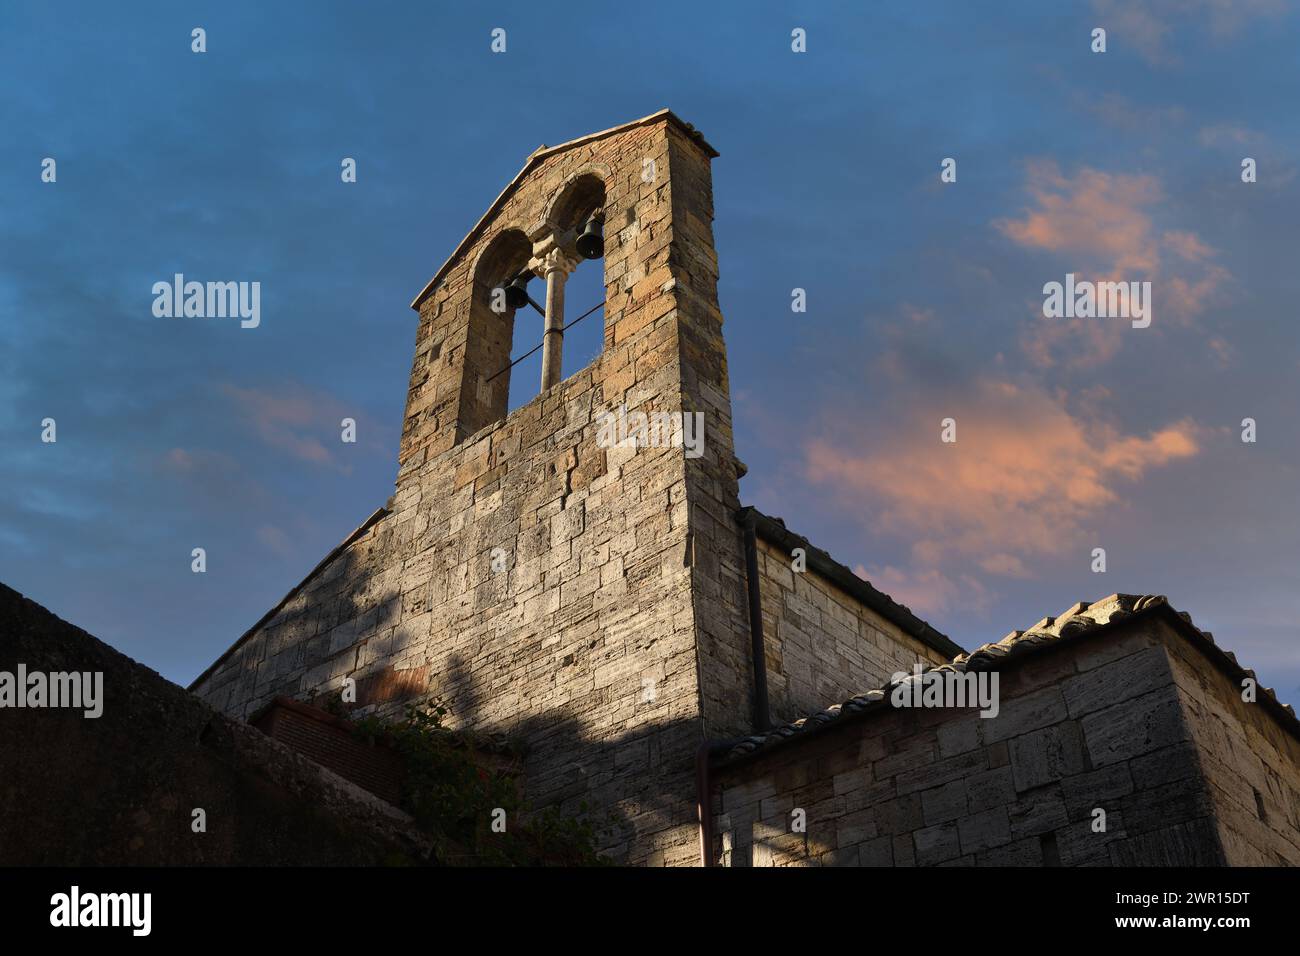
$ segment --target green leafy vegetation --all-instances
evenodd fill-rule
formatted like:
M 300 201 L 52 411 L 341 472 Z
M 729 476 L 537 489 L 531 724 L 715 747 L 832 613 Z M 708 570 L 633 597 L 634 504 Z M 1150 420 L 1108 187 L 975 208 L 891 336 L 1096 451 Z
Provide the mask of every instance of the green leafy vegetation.
M 565 866 L 600 865 L 607 862 L 595 852 L 593 827 L 586 821 L 563 816 L 554 807 L 534 812 L 522 801 L 513 767 L 496 768 L 486 765 L 493 760 L 516 766 L 520 755 L 515 748 L 486 747 L 474 735 L 450 730 L 443 723 L 449 712 L 440 702 L 431 699 L 407 706 L 403 720 L 389 723 L 370 716 L 353 722 L 354 733 L 376 745 L 390 747 L 401 756 L 405 769 L 401 803 L 433 841 L 433 862 L 444 865 L 527 866 L 554 865 Z M 587 806 L 579 807 L 585 818 Z

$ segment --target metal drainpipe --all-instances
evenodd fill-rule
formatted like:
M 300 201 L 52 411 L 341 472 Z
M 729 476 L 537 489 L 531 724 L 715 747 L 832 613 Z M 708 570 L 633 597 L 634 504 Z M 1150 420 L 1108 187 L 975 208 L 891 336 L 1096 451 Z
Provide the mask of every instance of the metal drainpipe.
M 752 664 L 754 673 L 754 690 L 753 721 L 756 734 L 763 732 L 771 727 L 762 618 L 760 582 L 759 578 L 755 512 L 751 508 L 747 513 L 744 525 L 744 541 L 749 607 Z
M 713 828 L 710 785 L 709 764 L 713 745 L 705 739 L 697 750 L 696 764 L 697 811 L 699 822 L 701 865 L 706 868 L 713 866 L 712 851 Z
M 751 508 L 746 514 L 744 525 L 744 539 L 754 682 L 753 725 L 755 733 L 762 733 L 771 727 L 770 719 L 759 579 L 755 514 Z M 703 741 L 697 751 L 696 761 L 697 811 L 699 817 L 702 867 L 714 866 L 712 849 L 713 833 L 710 762 L 713 754 L 730 749 L 739 739 L 719 741 Z
M 701 862 L 702 867 L 711 867 L 715 865 L 712 851 L 713 835 L 713 822 L 711 802 L 711 783 L 710 764 L 712 756 L 716 753 L 728 750 L 739 742 L 741 738 L 726 740 L 702 741 L 696 755 L 697 812 L 699 821 Z

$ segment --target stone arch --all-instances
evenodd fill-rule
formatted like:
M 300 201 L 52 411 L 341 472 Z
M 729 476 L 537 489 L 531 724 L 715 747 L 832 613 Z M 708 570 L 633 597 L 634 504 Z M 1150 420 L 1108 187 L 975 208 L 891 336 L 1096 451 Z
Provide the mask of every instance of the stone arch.
M 471 284 L 468 323 L 465 346 L 465 369 L 461 384 L 459 424 L 462 437 L 504 418 L 507 412 L 510 377 L 509 365 L 513 342 L 515 310 L 506 307 L 503 311 L 493 310 L 495 291 L 525 269 L 532 252 L 532 246 L 522 229 L 510 224 L 485 241 L 471 266 Z
M 579 168 L 564 181 L 548 202 L 544 221 L 553 232 L 558 244 L 570 251 L 577 236 L 593 212 L 599 212 L 604 219 L 610 197 L 608 185 L 612 178 L 609 169 L 602 164 L 589 163 Z M 566 325 L 577 319 L 594 302 L 608 303 L 608 258 L 590 262 L 579 260 L 574 273 L 567 280 L 566 302 L 571 304 L 565 311 Z M 581 326 L 565 335 L 564 370 L 566 378 L 598 357 L 605 344 L 606 330 L 602 328 L 604 317 L 603 311 L 585 320 Z
M 595 210 L 604 210 L 607 199 L 607 182 L 611 173 L 604 165 L 591 164 L 570 176 L 557 192 L 550 204 L 545 219 L 561 234 L 570 230 L 580 230 L 588 216 Z
M 471 264 L 470 272 L 476 295 L 483 291 L 489 292 L 525 269 L 532 252 L 532 246 L 522 228 L 514 223 L 500 229 L 491 239 L 484 243 Z

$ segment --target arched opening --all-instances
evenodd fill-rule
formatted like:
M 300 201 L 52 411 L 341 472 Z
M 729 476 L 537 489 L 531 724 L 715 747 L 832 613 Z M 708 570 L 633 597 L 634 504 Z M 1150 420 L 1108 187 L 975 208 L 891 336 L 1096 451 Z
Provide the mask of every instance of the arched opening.
M 569 329 L 565 333 L 562 376 L 566 378 L 593 362 L 602 353 L 604 342 L 605 261 L 603 257 L 582 262 L 568 278 L 566 285 L 566 322 L 572 323 L 599 302 L 601 308 Z M 562 190 L 554 205 L 551 218 L 559 230 L 580 233 L 594 212 L 603 219 L 606 194 L 604 180 L 592 172 L 577 177 Z
M 604 310 L 606 295 L 603 242 L 605 181 L 597 172 L 585 172 L 568 181 L 556 194 L 543 219 L 549 228 L 531 239 L 514 225 L 494 236 L 474 264 L 465 360 L 458 415 L 462 437 L 500 419 L 535 398 L 545 374 L 547 387 L 581 370 L 598 357 L 604 346 Z M 516 311 L 524 310 L 523 322 L 516 328 Z M 546 277 L 536 276 L 527 269 L 529 262 Z M 543 301 L 554 307 L 548 321 Z
M 504 291 L 507 284 L 524 270 L 531 255 L 532 247 L 525 234 L 517 228 L 508 228 L 494 237 L 475 265 L 466 343 L 465 367 L 460 406 L 461 433 L 467 436 L 507 415 L 512 375 L 510 364 L 514 338 L 516 309 L 510 306 Z

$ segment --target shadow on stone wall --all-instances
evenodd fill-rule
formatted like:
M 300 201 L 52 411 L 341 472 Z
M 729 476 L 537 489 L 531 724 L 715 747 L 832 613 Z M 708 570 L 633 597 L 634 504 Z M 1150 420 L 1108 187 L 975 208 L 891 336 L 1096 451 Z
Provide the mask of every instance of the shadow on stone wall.
M 197 697 L 0 584 L 0 671 L 87 672 L 103 673 L 103 714 L 94 720 L 73 709 L 0 709 L 0 865 L 157 865 L 180 864 L 301 865 L 371 865 L 411 863 L 423 858 L 424 842 L 409 817 L 247 725 L 216 712 Z M 534 811 L 553 808 L 562 816 L 589 820 L 597 832 L 597 846 L 616 862 L 654 862 L 665 841 L 647 835 L 686 827 L 676 843 L 690 843 L 695 820 L 693 762 L 700 731 L 694 719 L 640 724 L 635 732 L 592 740 L 574 717 L 556 711 L 497 729 L 525 746 L 525 797 Z M 477 697 L 464 662 L 453 662 L 449 675 L 459 693 L 457 723 L 477 725 Z M 192 831 L 195 809 L 204 810 L 206 833 Z
M 422 856 L 422 840 L 405 815 L 255 730 L 212 710 L 198 698 L 0 584 L 0 670 L 14 675 L 22 663 L 28 672 L 102 672 L 103 716 L 88 719 L 80 709 L 0 709 L 0 865 L 309 864 L 372 864 L 413 862 Z M 194 833 L 195 810 L 203 810 L 207 832 Z

